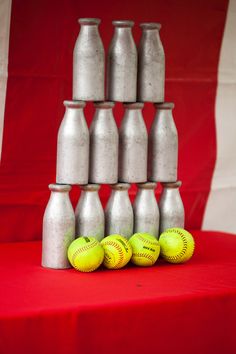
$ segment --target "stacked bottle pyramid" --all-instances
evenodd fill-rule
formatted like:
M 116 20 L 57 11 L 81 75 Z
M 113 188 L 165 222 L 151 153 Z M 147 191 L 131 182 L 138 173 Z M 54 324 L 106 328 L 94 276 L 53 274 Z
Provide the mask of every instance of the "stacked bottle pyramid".
M 133 21 L 113 21 L 115 32 L 109 48 L 107 59 L 106 102 L 105 98 L 105 57 L 103 45 L 98 31 L 99 19 L 79 19 L 81 29 L 74 48 L 73 69 L 73 100 L 64 102 L 66 110 L 58 132 L 56 178 L 56 184 L 50 184 L 51 195 L 43 218 L 43 247 L 42 262 L 43 266 L 53 268 L 68 268 L 67 249 L 74 238 L 80 236 L 92 236 L 100 240 L 105 236 L 112 234 L 120 234 L 127 238 L 136 232 L 148 232 L 156 237 L 168 227 L 184 227 L 184 208 L 179 192 L 181 182 L 177 181 L 178 137 L 172 114 L 173 103 L 164 102 L 165 62 L 164 50 L 159 35 L 160 23 L 141 23 L 142 37 L 137 51 L 132 35 Z M 142 115 L 143 102 L 153 102 L 156 110 L 149 136 Z M 84 113 L 85 101 L 94 101 L 96 109 L 90 129 L 88 129 Z M 116 101 L 123 102 L 125 111 L 119 131 L 113 115 L 113 108 Z M 98 193 L 101 184 L 110 184 L 111 194 L 104 212 Z M 80 185 L 81 193 L 75 212 L 68 197 L 72 185 Z M 128 192 L 131 183 L 137 183 L 138 191 L 133 206 L 130 201 Z M 158 207 L 155 196 L 156 183 L 161 181 L 163 188 Z

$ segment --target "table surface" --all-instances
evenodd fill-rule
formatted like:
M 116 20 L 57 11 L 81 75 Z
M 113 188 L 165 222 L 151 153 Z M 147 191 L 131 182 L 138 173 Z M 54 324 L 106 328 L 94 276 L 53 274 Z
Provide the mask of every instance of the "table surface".
M 158 353 L 196 353 L 212 353 L 209 348 L 214 349 L 214 354 L 223 351 L 228 354 L 236 352 L 236 344 L 233 333 L 236 328 L 236 236 L 222 233 L 193 231 L 196 244 L 195 254 L 188 263 L 177 265 L 168 264 L 159 259 L 155 266 L 146 268 L 137 267 L 130 265 L 121 270 L 109 270 L 101 269 L 92 273 L 81 273 L 73 269 L 65 270 L 55 270 L 41 268 L 41 242 L 16 243 L 0 244 L 1 299 L 0 304 L 0 354 L 18 353 L 52 353 L 57 352 L 57 354 L 92 353 L 100 348 L 103 353 L 134 353 L 158 349 Z

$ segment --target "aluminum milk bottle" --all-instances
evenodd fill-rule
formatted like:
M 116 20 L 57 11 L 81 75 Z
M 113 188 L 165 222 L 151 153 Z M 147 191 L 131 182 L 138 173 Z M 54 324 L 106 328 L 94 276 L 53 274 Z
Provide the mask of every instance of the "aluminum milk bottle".
M 131 237 L 133 233 L 133 222 L 134 222 L 132 205 L 131 204 L 128 193 L 128 189 L 130 188 L 130 185 L 125 183 L 119 183 L 114 185 L 111 185 L 112 191 L 109 199 L 105 209 L 105 232 L 106 236 L 113 234 L 119 234 L 127 238 Z
M 104 236 L 104 223 L 105 221 L 103 208 L 99 196 L 98 191 L 100 186 L 96 184 L 89 184 L 81 187 L 81 195 L 77 204 L 75 212 L 76 222 L 76 237 L 83 236 L 94 236 L 99 242 Z
M 50 184 L 49 188 L 51 192 L 50 198 L 44 213 L 43 222 L 42 251 L 42 266 L 47 268 L 62 269 L 69 268 L 70 266 L 67 256 L 67 250 L 70 244 L 75 239 L 75 214 L 69 198 L 69 192 L 72 187 L 68 185 Z
M 142 114 L 143 103 L 133 103 L 129 104 L 125 104 L 125 113 L 119 132 L 119 182 L 136 183 L 141 183 L 147 181 L 147 159 L 148 139 L 148 135 L 145 123 L 144 122 Z
M 58 132 L 57 149 L 57 166 L 56 179 L 57 183 L 68 184 L 88 184 L 89 155 L 89 132 L 83 111 L 85 103 L 80 101 L 64 101 L 66 111 Z
M 142 29 L 142 35 L 139 46 L 138 51 L 138 100 L 141 102 L 163 102 L 164 100 L 165 69 L 165 56 L 164 51 L 160 37 L 159 33 L 161 26 L 159 23 L 141 23 L 140 25 Z
M 159 203 L 160 217 L 160 233 L 164 232 L 166 229 L 175 227 L 184 228 L 185 216 L 184 208 L 182 200 L 179 191 L 181 184 L 181 180 L 173 183 L 162 183 L 163 189 L 161 194 Z
M 149 233 L 157 238 L 159 235 L 159 210 L 155 195 L 155 191 L 157 184 L 153 182 L 146 182 L 148 183 L 139 184 L 137 185 L 138 189 L 135 200 L 133 205 L 134 215 L 134 233 L 140 232 L 141 233 Z
M 156 104 L 157 111 L 149 134 L 149 138 L 148 167 L 148 179 L 152 181 L 169 182 L 175 182 L 177 179 L 178 149 L 178 135 L 176 127 L 173 118 L 172 114 L 172 110 L 175 104 L 166 102 L 161 104 Z
M 105 73 L 105 54 L 103 44 L 99 34 L 98 27 L 100 23 L 100 19 L 92 18 L 82 18 L 78 21 L 81 26 L 80 32 L 75 44 L 73 55 L 73 99 L 77 100 L 92 101 L 99 101 L 104 100 L 105 93 L 104 89 Z
M 112 23 L 115 28 L 113 37 L 109 49 L 107 61 L 108 61 L 107 78 L 107 99 L 112 101 L 129 102 L 135 102 L 137 93 L 137 49 L 132 34 L 133 21 L 113 21 Z
M 89 181 L 92 183 L 106 184 L 110 184 L 117 183 L 118 177 L 118 150 L 119 138 L 117 126 L 114 118 L 112 110 L 114 103 L 112 102 L 101 102 L 95 104 L 96 110 L 92 123 L 90 127 L 90 158 Z

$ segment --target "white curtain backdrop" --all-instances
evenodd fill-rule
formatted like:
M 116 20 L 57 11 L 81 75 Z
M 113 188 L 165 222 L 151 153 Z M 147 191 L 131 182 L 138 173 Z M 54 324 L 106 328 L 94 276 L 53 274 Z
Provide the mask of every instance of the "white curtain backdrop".
M 231 0 L 229 4 L 224 34 L 222 43 L 218 73 L 218 85 L 217 89 L 215 113 L 217 138 L 217 158 L 210 193 L 207 204 L 203 221 L 203 229 L 223 231 L 236 233 L 236 0 Z
M 5 103 L 7 83 L 8 69 L 8 58 L 9 40 L 10 26 L 11 10 L 11 6 L 12 0 L 0 0 L 0 159 L 1 161 L 2 141 L 3 133 L 4 119 Z

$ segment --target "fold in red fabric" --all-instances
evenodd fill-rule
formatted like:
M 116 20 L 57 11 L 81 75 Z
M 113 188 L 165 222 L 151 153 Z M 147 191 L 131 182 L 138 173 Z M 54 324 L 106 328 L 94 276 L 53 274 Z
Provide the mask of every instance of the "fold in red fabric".
M 80 273 L 73 269 L 60 271 L 41 268 L 41 242 L 16 243 L 0 245 L 1 300 L 0 305 L 0 354 L 28 353 L 41 354 L 90 354 L 94 353 L 113 354 L 135 354 L 139 353 L 178 354 L 218 354 L 223 353 L 234 354 L 236 346 L 235 332 L 236 320 L 236 239 L 233 235 L 198 231 L 193 233 L 196 241 L 196 248 L 194 256 L 189 262 L 179 265 L 170 265 L 159 259 L 154 267 L 140 268 L 129 265 L 125 269 L 112 271 L 101 269 L 93 273 Z

